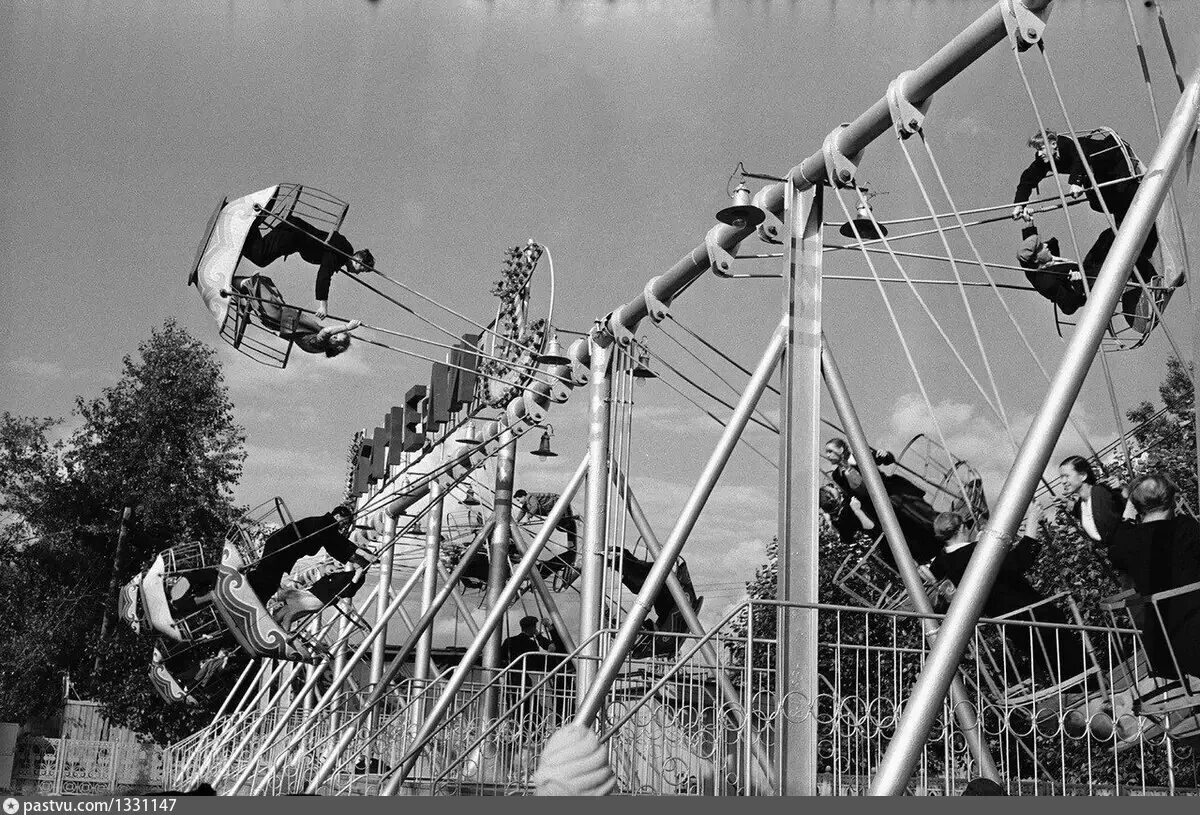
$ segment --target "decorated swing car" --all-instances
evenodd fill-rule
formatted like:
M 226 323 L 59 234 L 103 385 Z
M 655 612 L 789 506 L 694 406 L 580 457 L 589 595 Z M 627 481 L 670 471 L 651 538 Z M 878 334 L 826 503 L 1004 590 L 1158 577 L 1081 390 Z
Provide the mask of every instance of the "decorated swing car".
M 227 637 L 200 643 L 172 643 L 160 638 L 155 644 L 148 673 L 151 684 L 160 697 L 170 703 L 182 703 L 195 706 L 203 699 L 217 696 L 228 690 L 228 668 L 238 660 L 237 648 Z
M 290 335 L 299 317 L 299 310 L 283 305 L 278 306 L 278 318 L 264 321 L 260 303 L 274 301 L 277 292 L 246 287 L 238 273 L 246 240 L 252 229 L 265 234 L 276 229 L 318 229 L 329 234 L 339 229 L 348 210 L 348 204 L 321 190 L 298 184 L 279 184 L 230 201 L 223 198 L 210 218 L 187 282 L 196 287 L 217 324 L 222 339 L 248 357 L 269 367 L 286 368 L 293 342 L 280 336 Z
M 272 604 L 273 615 L 255 593 L 246 576 L 261 557 L 266 539 L 272 534 L 292 524 L 292 516 L 281 498 L 273 498 L 253 509 L 232 524 L 225 537 L 221 563 L 218 567 L 213 604 L 217 615 L 241 648 L 251 656 L 279 658 L 297 661 L 312 661 L 322 652 L 321 646 L 302 632 L 302 621 L 324 606 L 318 602 L 315 607 L 294 585 L 282 604 Z
M 134 612 L 124 604 L 132 601 L 132 590 L 136 583 L 144 622 L 166 639 L 175 642 L 201 641 L 219 636 L 223 628 L 212 607 L 212 595 L 217 573 L 207 562 L 200 543 L 190 542 L 160 552 L 148 568 L 122 590 L 118 608 L 122 619 L 128 619 Z
M 896 459 L 897 475 L 924 492 L 924 497 L 934 512 L 955 511 L 965 519 L 968 526 L 981 529 L 989 514 L 981 476 L 970 463 L 949 454 L 941 444 L 919 433 L 905 445 Z M 866 607 L 887 610 L 914 610 L 901 578 L 892 561 L 887 539 L 878 529 L 873 541 L 865 553 L 847 555 L 835 571 L 834 582 L 847 594 Z M 921 569 L 927 596 L 935 608 L 949 600 L 954 590 L 948 581 L 936 579 L 927 569 Z

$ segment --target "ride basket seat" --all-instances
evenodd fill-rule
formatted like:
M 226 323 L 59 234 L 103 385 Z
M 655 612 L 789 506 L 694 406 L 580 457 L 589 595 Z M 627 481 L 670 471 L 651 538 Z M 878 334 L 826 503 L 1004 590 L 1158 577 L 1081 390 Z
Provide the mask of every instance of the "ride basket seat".
M 318 228 L 331 234 L 339 229 L 348 210 L 347 203 L 319 189 L 297 184 L 279 184 L 231 201 L 223 198 L 209 219 L 187 282 L 196 286 L 218 325 L 220 337 L 237 350 L 259 363 L 276 368 L 286 368 L 293 343 L 278 336 L 286 319 L 281 321 L 281 329 L 271 329 L 256 318 L 253 302 L 235 287 L 234 283 L 250 230 L 305 229 L 305 225 Z

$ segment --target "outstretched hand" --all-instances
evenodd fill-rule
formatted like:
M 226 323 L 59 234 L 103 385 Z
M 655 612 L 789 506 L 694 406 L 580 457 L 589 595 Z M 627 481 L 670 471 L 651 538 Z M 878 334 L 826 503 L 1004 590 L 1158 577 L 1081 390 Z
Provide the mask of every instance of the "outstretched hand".
M 1033 219 L 1026 206 L 1022 204 L 1017 204 L 1013 209 L 1011 215 L 1013 221 L 1024 221 L 1028 223 L 1032 223 Z

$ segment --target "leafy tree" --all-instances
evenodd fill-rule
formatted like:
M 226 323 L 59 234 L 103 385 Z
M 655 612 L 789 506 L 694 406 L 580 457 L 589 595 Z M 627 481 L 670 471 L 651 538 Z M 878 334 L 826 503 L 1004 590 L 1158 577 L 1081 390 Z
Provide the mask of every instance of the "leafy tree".
M 188 541 L 201 542 L 214 556 L 225 529 L 237 513 L 231 494 L 242 470 L 244 434 L 236 424 L 216 353 L 170 319 L 139 346 L 137 357 L 125 356 L 120 380 L 93 399 L 76 398 L 76 413 L 82 424 L 65 443 L 53 444 L 47 436 L 54 422 L 6 415 L 0 428 L 0 500 L 12 516 L 7 544 L 0 551 L 0 617 L 7 628 L 0 637 L 0 717 L 22 721 L 56 706 L 63 671 L 82 692 L 103 703 L 111 720 L 168 741 L 191 730 L 204 714 L 185 715 L 178 706 L 169 708 L 154 695 L 146 676 L 153 641 L 110 623 L 115 604 L 114 581 L 125 582 L 161 550 Z M 126 507 L 133 511 L 122 552 L 116 549 L 122 515 Z

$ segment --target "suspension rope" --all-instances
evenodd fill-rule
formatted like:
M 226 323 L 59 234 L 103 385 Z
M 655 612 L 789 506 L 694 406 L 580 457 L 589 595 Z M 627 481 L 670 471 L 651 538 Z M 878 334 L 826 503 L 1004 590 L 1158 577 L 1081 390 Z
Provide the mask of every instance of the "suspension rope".
M 941 228 L 941 221 L 935 217 L 932 221 L 939 230 L 939 238 L 947 254 L 951 259 L 950 264 L 972 333 L 996 402 L 991 405 L 1001 421 L 1014 453 L 1018 448 L 985 346 L 959 271 L 958 264 L 954 261 L 948 238 Z M 933 202 L 913 160 L 905 137 L 900 136 L 898 140 L 917 186 L 932 215 L 934 209 Z M 918 129 L 918 135 L 930 159 L 943 193 L 953 212 L 955 205 L 945 180 L 938 167 L 926 140 L 923 129 Z M 955 213 L 955 219 L 973 250 L 974 245 L 962 224 L 962 219 Z M 860 189 L 857 194 L 866 201 Z
M 1075 144 L 1090 184 L 1094 188 L 1097 182 L 1090 160 L 1084 152 L 1072 125 L 1066 105 L 1052 68 L 1045 48 L 1039 42 L 1039 52 L 1043 58 L 1049 79 L 1071 138 Z M 1142 296 L 1150 305 L 1158 324 L 1171 347 L 1176 358 L 1181 362 L 1185 360 L 1167 325 L 1151 286 L 1152 281 L 1142 280 L 1139 273 L 1130 275 L 1128 282 L 1138 286 L 1142 292 Z M 1110 128 L 1109 131 L 1131 167 L 1135 169 L 1131 147 L 1127 147 L 1116 132 Z M 1115 236 L 1118 226 L 1103 196 L 1096 192 L 1097 198 Z M 1123 433 L 1123 422 L 1117 426 Z M 1155 121 L 1157 129 L 1157 116 Z
M 1065 202 L 1066 196 L 1059 173 L 1054 150 L 1050 149 L 1045 124 L 1028 76 L 1014 42 L 1012 51 L 1042 136 L 1043 142 L 1047 147 L 1045 152 L 1060 199 Z M 1102 369 L 1108 388 L 1109 399 L 1120 439 L 1124 440 L 1124 425 L 1116 396 L 1110 368 L 1106 355 L 1102 351 L 1099 355 Z M 1069 234 L 1076 256 L 1079 260 L 1082 282 L 1085 292 L 1085 297 L 1091 297 L 1090 284 L 1082 267 L 1084 258 L 1082 254 L 1072 219 L 1067 211 L 1065 218 Z M 1127 472 L 1132 478 L 1133 470 L 1132 459 L 1127 442 L 1122 441 L 1122 452 Z M 1087 171 L 1092 184 L 1096 183 L 1081 146 L 1074 134 L 1070 134 Z M 1102 197 L 1097 193 L 1105 215 L 1115 231 L 1115 223 Z M 1111 314 L 1109 320 L 1111 333 Z M 1046 63 L 1049 70 L 1048 59 Z
M 927 407 L 931 421 L 944 447 L 949 450 L 949 445 L 937 417 L 932 401 L 929 396 L 917 365 L 891 301 L 882 282 L 878 280 L 880 276 L 874 261 L 870 255 L 863 254 L 873 277 L 876 278 L 876 286 L 883 300 L 886 309 L 918 387 L 919 392 Z M 851 214 L 841 193 L 837 188 L 833 188 L 835 196 L 853 232 L 856 240 L 863 240 L 858 224 Z M 893 258 L 894 262 L 903 274 L 907 274 L 898 258 Z M 855 188 L 860 201 L 866 201 L 860 189 Z M 885 236 L 883 240 L 885 249 L 891 244 Z M 960 490 L 966 495 L 966 486 L 960 482 Z M 986 401 L 988 396 L 981 390 Z M 883 231 L 876 228 L 881 236 Z

